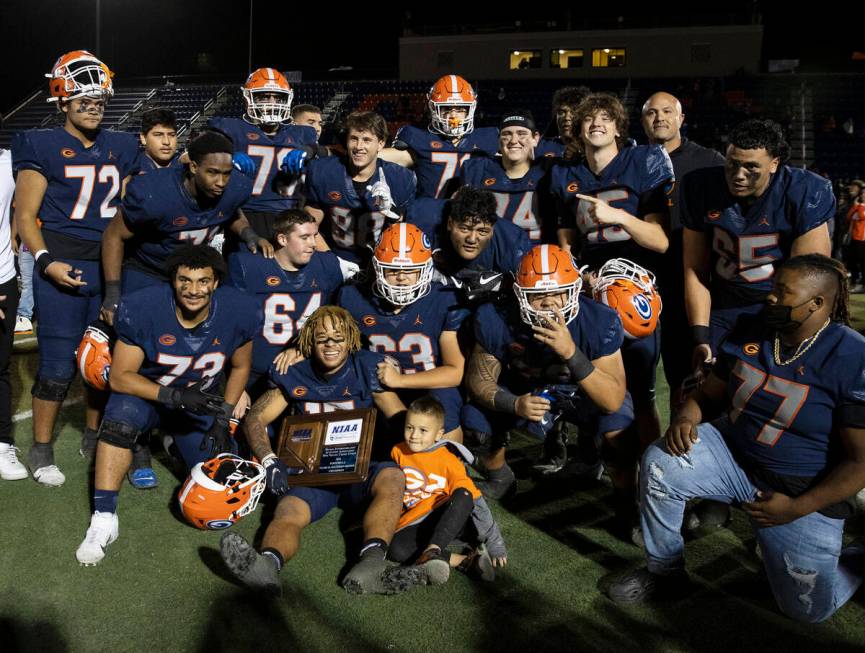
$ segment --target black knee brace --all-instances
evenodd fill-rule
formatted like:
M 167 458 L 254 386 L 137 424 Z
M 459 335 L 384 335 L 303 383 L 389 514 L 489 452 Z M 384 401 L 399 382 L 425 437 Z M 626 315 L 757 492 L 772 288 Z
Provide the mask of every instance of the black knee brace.
M 103 420 L 100 426 L 99 433 L 99 439 L 113 446 L 126 449 L 132 450 L 138 437 L 141 433 L 136 429 L 126 424 L 119 422 Z
M 615 469 L 623 469 L 637 464 L 640 456 L 640 448 L 639 441 L 635 438 L 636 432 L 626 432 L 619 435 L 615 445 L 611 443 L 609 439 L 604 438 L 601 445 L 600 452 L 601 459 L 605 464 Z
M 464 428 L 464 441 L 469 450 L 478 455 L 484 456 L 492 453 L 503 447 L 508 447 L 510 440 L 509 430 L 499 433 L 488 433 Z
M 46 379 L 37 375 L 31 390 L 31 395 L 36 398 L 47 401 L 59 402 L 63 402 L 73 379 L 66 380 Z

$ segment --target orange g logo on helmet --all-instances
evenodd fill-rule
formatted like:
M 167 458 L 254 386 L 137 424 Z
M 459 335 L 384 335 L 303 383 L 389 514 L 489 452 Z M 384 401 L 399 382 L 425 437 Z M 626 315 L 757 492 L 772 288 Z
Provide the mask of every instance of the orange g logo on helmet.
M 303 386 L 298 386 L 292 389 L 292 395 L 295 397 L 301 397 L 305 396 L 308 392 L 307 388 Z
M 371 315 L 367 315 L 362 318 L 362 323 L 366 326 L 371 327 L 376 325 L 377 323 L 375 317 Z
M 332 191 L 328 193 L 328 198 L 334 202 L 339 201 L 342 197 L 341 193 L 337 191 Z
M 748 343 L 743 346 L 743 351 L 746 355 L 750 356 L 754 356 L 758 354 L 760 349 L 758 343 Z
M 160 343 L 166 346 L 173 346 L 176 342 L 176 337 L 170 334 L 163 334 L 159 339 Z
M 266 284 L 270 286 L 275 286 L 279 285 L 281 281 L 278 277 L 274 276 L 269 276 L 266 280 Z
M 484 186 L 491 186 L 495 184 L 497 179 L 493 178 L 488 178 L 483 181 Z
M 66 158 L 73 158 L 76 156 L 76 152 L 73 149 L 69 148 L 62 148 L 60 152 L 63 157 Z
M 578 192 L 580 188 L 578 183 L 576 182 L 572 182 L 567 186 L 566 191 L 569 193 L 576 193 Z

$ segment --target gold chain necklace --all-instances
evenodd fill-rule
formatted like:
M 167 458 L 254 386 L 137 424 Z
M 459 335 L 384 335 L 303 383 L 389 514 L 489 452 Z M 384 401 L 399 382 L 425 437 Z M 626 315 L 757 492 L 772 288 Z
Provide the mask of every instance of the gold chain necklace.
M 787 365 L 795 361 L 808 351 L 820 335 L 830 323 L 831 319 L 827 319 L 817 332 L 809 338 L 801 342 L 797 348 L 796 352 L 792 357 L 785 361 L 781 361 L 780 350 L 780 339 L 776 331 L 774 342 L 774 361 L 776 365 L 781 366 Z

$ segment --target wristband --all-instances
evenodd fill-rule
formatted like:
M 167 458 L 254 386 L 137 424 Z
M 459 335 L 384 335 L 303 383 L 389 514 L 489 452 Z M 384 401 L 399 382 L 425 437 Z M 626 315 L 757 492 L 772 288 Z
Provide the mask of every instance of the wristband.
M 244 241 L 247 245 L 256 245 L 259 239 L 258 235 L 252 227 L 245 227 L 239 234 L 240 239 Z
M 269 453 L 271 454 L 267 454 L 261 461 L 261 465 L 264 467 L 267 467 L 269 463 L 273 460 L 277 458 L 276 454 L 274 453 Z
M 493 399 L 494 408 L 498 411 L 512 414 L 516 414 L 515 405 L 517 396 L 507 390 L 499 388 L 496 392 Z
M 235 406 L 227 402 L 223 402 L 222 406 L 223 414 L 226 419 L 231 419 Z
M 701 325 L 696 325 L 691 327 L 693 340 L 696 345 L 708 345 L 711 341 L 711 334 L 709 326 Z
M 583 380 L 593 372 L 595 368 L 593 364 L 579 348 L 575 348 L 574 354 L 565 362 L 575 382 L 579 382 Z
M 164 404 L 169 405 L 173 403 L 174 394 L 175 390 L 169 387 L 161 386 L 158 391 L 157 400 L 160 403 Z
M 116 309 L 119 303 L 121 292 L 121 281 L 117 280 L 113 281 L 105 281 L 105 292 L 103 306 L 110 310 Z
M 34 257 L 35 265 L 40 274 L 44 277 L 45 276 L 45 272 L 48 266 L 55 261 L 47 250 L 40 250 Z

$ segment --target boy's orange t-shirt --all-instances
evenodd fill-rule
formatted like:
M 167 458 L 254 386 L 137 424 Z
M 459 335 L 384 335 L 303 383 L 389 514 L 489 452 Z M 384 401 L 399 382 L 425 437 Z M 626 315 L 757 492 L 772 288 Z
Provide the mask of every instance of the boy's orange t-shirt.
M 429 451 L 413 453 L 403 441 L 392 448 L 391 457 L 402 469 L 406 478 L 403 511 L 397 525 L 398 530 L 419 521 L 448 500 L 457 489 L 464 488 L 472 494 L 473 499 L 480 499 L 481 493 L 469 477 L 461 460 L 444 445 Z

